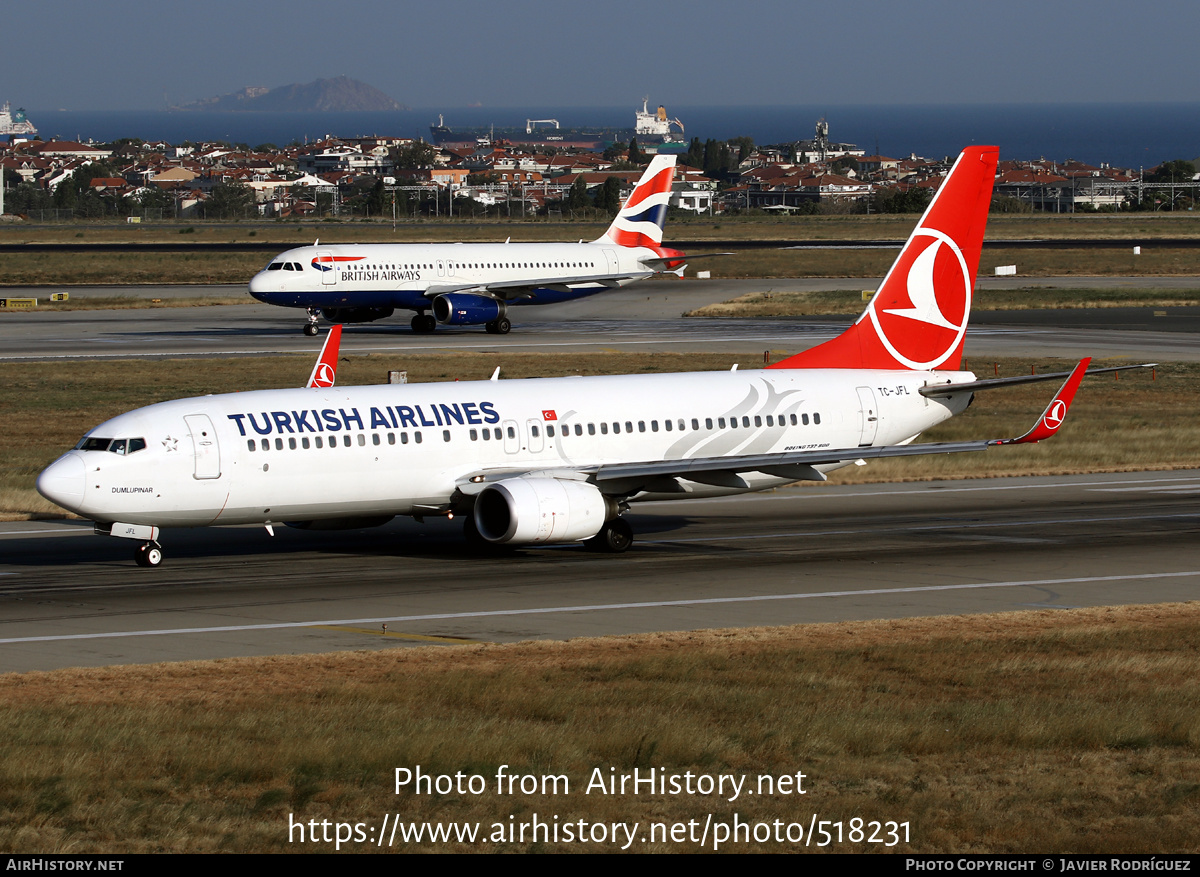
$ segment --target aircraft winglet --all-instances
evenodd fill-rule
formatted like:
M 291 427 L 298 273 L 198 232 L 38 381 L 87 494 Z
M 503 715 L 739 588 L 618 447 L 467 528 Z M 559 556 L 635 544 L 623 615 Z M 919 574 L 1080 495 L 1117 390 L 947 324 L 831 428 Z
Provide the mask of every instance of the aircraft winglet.
M 336 324 L 331 327 L 321 352 L 306 386 L 308 388 L 328 388 L 334 386 L 342 331 L 342 324 Z
M 1091 361 L 1089 357 L 1080 361 L 1051 401 L 1036 424 L 1026 433 L 1018 438 L 994 441 L 998 445 L 1012 445 L 1026 443 L 1036 443 L 1051 437 L 1058 431 L 1065 419 L 1068 410 Z

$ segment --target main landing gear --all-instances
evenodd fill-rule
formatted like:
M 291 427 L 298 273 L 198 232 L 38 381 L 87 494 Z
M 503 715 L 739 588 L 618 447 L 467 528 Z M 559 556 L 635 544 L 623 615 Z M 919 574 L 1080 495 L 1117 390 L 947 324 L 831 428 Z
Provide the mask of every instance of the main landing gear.
M 623 519 L 618 517 L 608 521 L 598 534 L 589 539 L 584 543 L 590 550 L 607 553 L 622 553 L 629 549 L 633 542 L 633 532 L 629 524 Z
M 163 554 L 161 545 L 155 541 L 148 541 L 139 546 L 135 555 L 136 562 L 139 566 L 146 567 L 157 567 L 163 562 Z
M 319 312 L 316 308 L 307 308 L 308 321 L 302 330 L 306 336 L 312 337 L 319 334 L 318 316 Z
M 502 335 L 508 334 L 511 330 L 511 322 L 505 317 L 500 317 L 499 319 L 487 322 L 484 327 L 488 333 Z
M 435 331 L 437 323 L 433 315 L 424 313 L 420 313 L 413 317 L 410 324 L 413 331 L 422 334 L 427 334 Z

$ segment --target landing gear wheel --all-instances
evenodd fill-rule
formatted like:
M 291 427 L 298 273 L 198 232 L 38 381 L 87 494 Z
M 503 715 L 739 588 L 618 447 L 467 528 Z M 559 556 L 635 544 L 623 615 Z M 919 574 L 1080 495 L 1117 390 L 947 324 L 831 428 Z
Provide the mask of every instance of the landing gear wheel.
M 490 334 L 498 334 L 496 326 L 496 321 L 490 321 L 485 324 L 485 331 Z
M 494 321 L 494 334 L 505 335 L 511 331 L 511 322 L 506 317 L 502 317 Z
M 614 518 L 606 523 L 598 534 L 585 542 L 589 549 L 607 553 L 624 553 L 633 543 L 633 534 L 632 529 L 628 523 L 621 518 Z
M 136 562 L 139 566 L 148 567 L 158 567 L 162 562 L 163 558 L 162 547 L 156 542 L 150 541 L 141 545 L 137 550 L 135 556 Z
M 315 323 L 311 322 L 304 325 L 303 331 L 306 336 L 312 337 L 319 334 L 319 326 Z
M 418 333 L 425 334 L 434 332 L 436 328 L 437 322 L 434 316 L 427 314 L 418 314 L 412 318 L 410 325 L 413 331 Z

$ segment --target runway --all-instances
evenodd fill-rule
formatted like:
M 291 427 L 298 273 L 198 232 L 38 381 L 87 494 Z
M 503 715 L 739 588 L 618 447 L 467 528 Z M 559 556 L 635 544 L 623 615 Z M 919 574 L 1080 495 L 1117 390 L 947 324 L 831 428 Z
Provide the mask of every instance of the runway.
M 155 571 L 134 566 L 131 541 L 94 536 L 85 522 L 0 523 L 0 671 L 471 642 L 495 642 L 670 630 L 1190 600 L 1197 595 L 1200 471 L 845 487 L 809 486 L 720 500 L 638 505 L 629 516 L 637 538 L 631 552 L 614 558 L 565 545 L 484 557 L 464 557 L 459 522 L 401 520 L 375 530 L 323 533 L 245 528 L 165 532 L 166 564 Z M 498 338 L 469 327 L 415 336 L 401 319 L 348 328 L 343 353 L 405 354 L 461 350 L 567 351 L 571 350 L 722 351 L 760 363 L 762 350 L 797 351 L 838 333 L 848 318 L 789 320 L 706 320 L 680 317 L 683 311 L 756 289 L 871 288 L 877 281 L 858 280 L 653 281 L 561 306 L 517 310 L 513 335 Z M 300 335 L 300 313 L 255 304 L 179 309 L 13 313 L 0 316 L 0 360 L 72 363 L 107 358 L 315 353 L 321 341 Z M 967 340 L 967 356 L 1099 356 L 1145 360 L 1200 360 L 1199 308 L 1016 312 L 977 314 Z M 1086 283 L 1197 289 L 1200 278 L 1088 278 Z M 236 288 L 128 289 L 130 295 L 230 295 Z M 1080 286 L 1081 278 L 1038 279 L 1040 285 Z M 120 293 L 72 289 L 72 298 Z
M 497 642 L 657 631 L 1192 600 L 1200 588 L 1200 562 L 1195 547 L 1200 528 L 1200 471 L 838 487 L 808 486 L 719 500 L 637 505 L 630 514 L 636 545 L 624 556 L 598 555 L 573 545 L 528 549 L 497 556 L 464 556 L 458 521 L 397 522 L 372 530 L 320 533 L 250 527 L 164 533 L 167 562 L 155 571 L 134 566 L 131 542 L 95 535 L 81 523 L 21 522 L 0 525 L 0 671 L 471 642 Z
M 796 352 L 834 336 L 850 322 L 850 316 L 763 320 L 682 318 L 684 312 L 748 292 L 811 289 L 866 289 L 876 287 L 878 279 L 710 280 L 660 278 L 561 305 L 512 309 L 513 333 L 502 337 L 488 335 L 477 327 L 440 327 L 431 335 L 412 334 L 404 317 L 348 326 L 343 338 L 343 353 L 402 355 L 438 351 L 690 351 L 723 352 L 760 359 L 764 350 Z M 54 312 L 49 306 L 30 312 L 0 313 L 0 361 L 75 361 L 93 359 L 267 355 L 291 352 L 315 354 L 321 341 L 302 336 L 303 311 L 253 304 L 204 307 Z M 967 339 L 967 357 L 1009 356 L 1126 357 L 1137 360 L 1200 360 L 1200 303 L 1197 307 L 987 312 L 976 312 Z M 1195 292 L 1200 302 L 1200 278 L 1069 278 L 981 278 L 980 288 L 1023 286 L 1157 286 Z M 241 287 L 105 288 L 71 289 L 72 299 L 119 296 L 168 298 L 240 295 Z M 47 297 L 48 290 L 10 289 L 5 294 Z

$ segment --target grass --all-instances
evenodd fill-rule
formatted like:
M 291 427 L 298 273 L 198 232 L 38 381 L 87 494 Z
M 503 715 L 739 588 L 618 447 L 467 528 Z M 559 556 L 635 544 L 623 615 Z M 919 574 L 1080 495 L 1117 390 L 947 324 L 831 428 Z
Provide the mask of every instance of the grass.
M 333 844 L 288 844 L 288 819 L 378 823 L 386 812 L 404 820 L 502 823 L 533 818 L 650 824 L 707 820 L 799 823 L 807 833 L 810 817 L 849 824 L 853 818 L 910 822 L 910 841 L 893 852 L 1175 853 L 1200 846 L 1199 605 L 1191 604 L 1041 612 L 644 635 L 543 643 L 458 646 L 31 673 L 0 677 L 0 849 L 11 852 L 332 851 Z M 595 769 L 605 776 L 653 767 L 677 774 L 804 775 L 805 795 L 745 795 L 733 803 L 714 796 L 582 793 Z M 429 774 L 478 774 L 489 784 L 483 794 L 395 794 L 394 769 L 420 767 Z M 568 795 L 495 795 L 493 778 L 502 764 L 510 773 L 567 776 Z M 405 851 L 600 851 L 620 846 L 526 843 L 409 844 Z M 803 844 L 742 842 L 724 851 L 802 851 Z M 701 851 L 698 843 L 637 843 L 638 851 Z M 845 843 L 828 851 L 887 851 L 882 845 Z
M 976 291 L 972 304 L 972 311 L 1133 307 L 1149 307 L 1160 308 L 1194 306 L 1200 303 L 1200 292 L 1192 294 L 1185 290 L 1156 288 L 1065 288 L 1030 286 L 1017 289 L 984 289 Z M 690 317 L 732 317 L 759 318 L 822 315 L 856 314 L 863 309 L 862 291 L 850 290 L 823 290 L 802 292 L 763 292 L 749 293 L 725 302 L 712 304 L 686 313 Z
M 311 355 L 286 357 L 114 361 L 87 362 L 86 367 L 25 363 L 0 363 L 0 447 L 6 450 L 0 469 L 0 514 L 10 517 L 62 515 L 33 489 L 37 473 L 91 428 L 120 413 L 160 401 L 217 392 L 300 386 L 311 368 Z M 1193 401 L 1200 382 L 1200 364 L 1172 363 L 1161 366 L 1154 381 L 1144 372 L 1088 379 L 1061 434 L 1052 441 L 1034 446 L 944 457 L 886 460 L 838 471 L 831 478 L 834 483 L 1200 467 L 1200 416 Z M 724 370 L 740 358 L 724 354 L 602 354 L 455 353 L 401 356 L 346 356 L 339 369 L 340 385 L 382 383 L 389 369 L 408 369 L 410 381 L 483 380 L 499 365 L 502 378 L 561 375 Z M 1021 435 L 1032 423 L 1054 392 L 1052 387 L 1040 384 L 982 393 L 965 413 L 926 433 L 923 440 L 948 441 Z M 967 363 L 983 376 L 1066 370 L 1074 363 L 1040 358 Z M 761 365 L 740 357 L 742 367 Z M 775 351 L 773 362 L 785 355 Z

